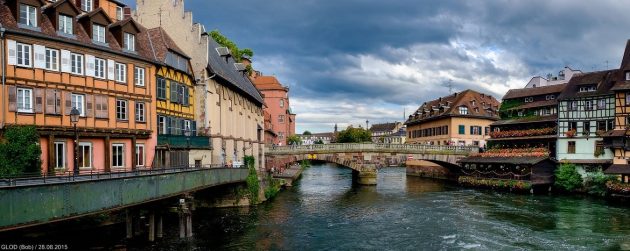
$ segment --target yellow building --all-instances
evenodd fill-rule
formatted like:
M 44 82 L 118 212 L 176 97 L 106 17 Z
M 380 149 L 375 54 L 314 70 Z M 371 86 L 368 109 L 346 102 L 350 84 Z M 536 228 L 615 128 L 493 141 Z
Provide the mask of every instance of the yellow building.
M 485 147 L 486 141 L 489 137 L 489 125 L 498 119 L 498 110 L 499 102 L 492 96 L 471 90 L 465 90 L 465 91 L 436 99 L 422 104 L 416 112 L 409 116 L 405 124 L 407 125 L 407 144 L 455 145 L 473 145 L 481 147 Z

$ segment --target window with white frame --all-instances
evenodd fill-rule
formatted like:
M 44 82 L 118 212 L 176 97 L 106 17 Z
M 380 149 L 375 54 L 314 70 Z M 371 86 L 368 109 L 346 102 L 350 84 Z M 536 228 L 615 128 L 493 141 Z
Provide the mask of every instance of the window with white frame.
M 134 84 L 137 86 L 145 86 L 145 69 L 140 67 L 135 67 L 134 78 Z
M 79 153 L 78 158 L 79 168 L 82 169 L 90 169 L 92 166 L 92 144 L 88 142 L 80 142 L 79 145 Z
M 19 112 L 23 112 L 32 113 L 33 111 L 33 93 L 32 89 L 22 88 L 17 88 L 17 111 Z
M 31 45 L 28 44 L 16 43 L 17 48 L 17 56 L 16 54 L 17 60 L 17 64 L 18 66 L 31 67 L 32 65 L 31 54 L 32 50 Z
M 84 65 L 83 62 L 84 56 L 81 54 L 71 53 L 71 73 L 81 75 L 83 75 L 83 69 Z
M 468 107 L 464 106 L 460 106 L 459 109 L 459 114 L 465 115 L 468 114 Z
M 93 75 L 97 78 L 101 78 L 102 79 L 106 78 L 106 60 L 99 58 L 95 58 L 95 75 Z
M 124 33 L 124 49 L 130 51 L 135 51 L 135 35 L 130 33 Z
M 281 108 L 284 107 L 284 99 L 280 99 L 280 106 Z
M 83 10 L 87 12 L 88 12 L 92 11 L 94 6 L 93 5 L 93 0 L 81 0 Z
M 136 144 L 136 163 L 136 167 L 143 167 L 145 162 L 145 149 L 144 144 Z
M 119 99 L 117 100 L 116 101 L 116 118 L 119 120 L 127 120 L 127 106 L 128 102 L 127 100 L 123 100 Z
M 164 116 L 158 116 L 158 133 L 161 134 L 167 134 L 167 126 L 168 128 L 167 122 L 167 118 Z
M 123 7 L 119 6 L 116 6 L 116 19 L 118 20 L 122 20 L 124 15 L 123 14 Z
M 589 111 L 591 110 L 595 110 L 592 108 L 594 108 L 593 106 L 594 102 L 590 100 L 586 100 L 588 101 L 585 101 L 585 110 Z
M 37 27 L 37 8 L 33 6 L 25 4 L 20 4 L 19 23 L 20 24 L 32 27 Z
M 141 102 L 136 102 L 135 105 L 135 120 L 138 122 L 145 122 L 145 103 Z
M 45 62 L 46 66 L 45 66 L 47 70 L 56 71 L 60 70 L 59 69 L 59 50 L 49 48 L 45 48 Z
M 117 168 L 123 168 L 124 166 L 124 144 L 112 144 L 112 167 Z
M 126 65 L 121 63 L 115 63 L 115 79 L 117 82 L 121 82 L 126 83 Z
M 98 24 L 94 24 L 92 25 L 93 29 L 92 36 L 92 40 L 95 42 L 101 43 L 105 43 L 105 26 L 103 26 Z
M 64 168 L 66 167 L 65 162 L 66 164 L 66 146 L 65 142 L 54 142 L 55 165 L 53 166 L 56 168 Z
M 84 110 L 85 104 L 85 95 L 72 93 L 71 96 L 71 106 L 75 108 L 79 111 L 80 115 L 81 116 L 85 116 L 85 108 Z
M 606 109 L 606 100 L 604 99 L 600 99 L 598 102 L 597 108 L 600 109 Z
M 65 15 L 59 14 L 58 26 L 58 30 L 63 33 L 68 34 L 73 34 L 73 17 Z

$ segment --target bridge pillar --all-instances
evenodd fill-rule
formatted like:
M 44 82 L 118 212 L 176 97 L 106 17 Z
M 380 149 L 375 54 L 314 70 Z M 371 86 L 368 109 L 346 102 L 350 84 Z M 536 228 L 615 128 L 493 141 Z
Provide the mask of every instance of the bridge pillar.
M 153 211 L 151 211 L 149 215 L 149 221 L 148 238 L 150 242 L 153 242 L 155 239 L 155 212 Z
M 362 164 L 360 169 L 358 172 L 357 170 L 353 171 L 353 173 L 354 179 L 357 184 L 364 185 L 376 185 L 377 183 L 377 172 L 376 165 L 374 164 Z
M 126 218 L 126 237 L 127 239 L 131 239 L 133 237 L 132 226 L 133 221 L 132 220 L 132 215 L 129 209 L 127 209 L 125 210 Z
M 162 214 L 160 213 L 158 214 L 157 225 L 157 238 L 162 238 L 163 236 L 163 227 Z

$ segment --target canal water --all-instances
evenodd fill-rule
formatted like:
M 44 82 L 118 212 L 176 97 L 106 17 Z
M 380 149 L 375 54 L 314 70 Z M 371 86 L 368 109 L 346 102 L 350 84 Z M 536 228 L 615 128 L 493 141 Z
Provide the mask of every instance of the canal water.
M 140 250 L 458 250 L 462 249 L 485 250 L 541 249 L 548 250 L 630 250 L 630 207 L 609 204 L 602 200 L 565 197 L 523 195 L 463 188 L 437 181 L 405 176 L 405 168 L 386 168 L 379 170 L 378 186 L 356 186 L 352 184 L 352 170 L 331 164 L 316 164 L 303 172 L 302 177 L 293 187 L 283 191 L 273 200 L 255 208 L 199 209 L 194 212 L 194 238 L 184 241 L 177 238 L 178 231 L 175 219 L 165 219 L 165 238 L 152 244 L 145 241 L 124 242 L 124 225 L 120 224 L 81 233 L 80 243 L 75 244 L 89 248 Z

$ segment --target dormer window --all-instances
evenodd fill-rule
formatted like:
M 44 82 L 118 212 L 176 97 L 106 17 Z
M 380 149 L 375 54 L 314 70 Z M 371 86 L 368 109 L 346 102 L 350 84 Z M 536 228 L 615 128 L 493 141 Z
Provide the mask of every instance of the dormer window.
M 463 115 L 467 115 L 468 113 L 468 108 L 465 106 L 460 106 L 459 109 L 459 114 Z
M 630 71 L 626 71 L 625 74 L 625 80 L 630 80 Z
M 130 51 L 135 51 L 135 35 L 130 33 L 124 33 L 124 49 Z
M 119 6 L 116 6 L 116 19 L 119 21 L 123 19 L 123 7 Z
M 66 34 L 72 35 L 73 33 L 73 18 L 70 16 L 59 14 L 59 19 L 58 28 L 59 32 Z
M 526 97 L 524 102 L 526 103 L 530 103 L 533 102 L 533 97 Z
M 579 92 L 591 92 L 596 91 L 596 86 L 594 85 L 591 85 L 587 86 L 583 86 L 579 88 Z
M 553 95 L 546 95 L 546 100 L 554 100 L 555 99 L 555 95 L 551 94 Z
M 476 106 L 476 104 L 475 100 L 472 100 L 471 103 L 472 106 Z
M 33 6 L 25 4 L 20 4 L 19 19 L 19 24 L 31 27 L 37 27 L 37 8 Z
M 94 23 L 92 27 L 93 27 L 92 39 L 94 42 L 101 43 L 105 43 L 105 26 L 97 24 Z
M 94 5 L 93 0 L 81 0 L 81 6 L 84 11 L 88 12 L 92 11 L 94 8 L 93 3 Z

